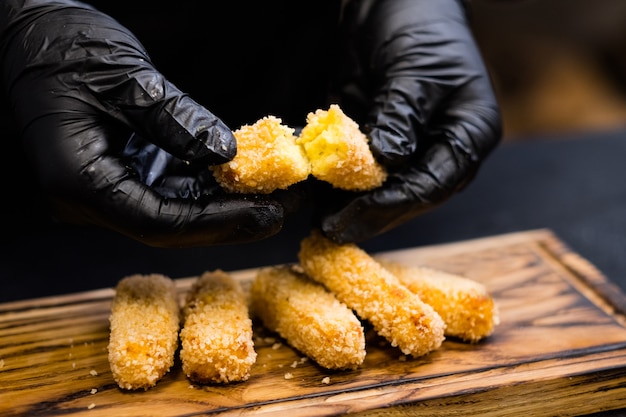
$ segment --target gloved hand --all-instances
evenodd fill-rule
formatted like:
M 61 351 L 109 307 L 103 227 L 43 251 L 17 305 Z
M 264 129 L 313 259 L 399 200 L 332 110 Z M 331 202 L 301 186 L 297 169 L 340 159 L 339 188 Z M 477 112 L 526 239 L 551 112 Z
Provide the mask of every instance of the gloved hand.
M 257 240 L 273 235 L 282 228 L 284 213 L 283 205 L 269 196 L 225 195 L 216 185 L 208 169 L 208 165 L 223 163 L 233 158 L 236 152 L 236 141 L 230 129 L 219 119 L 169 82 L 154 68 L 146 51 L 132 33 L 113 19 L 87 5 L 71 0 L 3 0 L 0 10 L 0 53 L 2 65 L 1 83 L 10 103 L 28 155 L 59 220 L 97 225 L 112 229 L 152 246 L 175 247 L 233 243 Z M 128 141 L 134 131 L 138 134 Z
M 344 111 L 358 122 L 371 140 L 370 146 L 375 156 L 389 170 L 390 176 L 383 186 L 371 192 L 355 194 L 346 193 L 326 198 L 333 203 L 321 217 L 321 228 L 328 237 L 340 243 L 362 241 L 387 231 L 441 204 L 470 181 L 484 159 L 501 139 L 501 118 L 488 74 L 469 28 L 463 4 L 456 0 L 356 0 L 349 2 L 344 12 L 343 25 L 344 47 L 339 56 L 345 58 L 342 76 L 338 81 Z

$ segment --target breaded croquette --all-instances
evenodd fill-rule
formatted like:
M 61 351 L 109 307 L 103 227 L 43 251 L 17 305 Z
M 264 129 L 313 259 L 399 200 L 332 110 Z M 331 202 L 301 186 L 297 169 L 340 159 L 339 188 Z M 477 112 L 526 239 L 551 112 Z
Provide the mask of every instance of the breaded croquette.
M 230 192 L 267 194 L 279 189 L 286 189 L 291 185 L 306 179 L 310 173 L 310 164 L 302 146 L 296 143 L 295 129 L 282 124 L 282 120 L 273 116 L 267 116 L 250 125 L 244 125 L 233 132 L 237 142 L 237 152 L 235 157 L 230 161 L 220 165 L 209 167 L 220 186 Z
M 455 337 L 468 342 L 476 342 L 491 334 L 499 321 L 498 310 L 494 300 L 482 284 L 473 280 L 457 275 L 425 267 L 411 266 L 388 260 L 376 258 L 384 267 L 396 276 L 410 290 L 419 295 L 422 300 L 433 307 L 440 315 L 446 324 L 446 336 Z
M 178 333 L 180 326 L 180 311 L 176 289 L 174 283 L 170 278 L 157 274 L 149 275 L 132 275 L 121 280 L 116 287 L 111 309 L 110 322 L 110 337 L 108 345 L 108 358 L 113 377 L 121 388 L 130 390 L 147 389 L 154 386 L 172 367 L 178 343 Z
M 311 164 L 311 172 L 316 178 L 328 182 L 337 188 L 353 191 L 369 190 L 380 186 L 386 178 L 386 171 L 375 159 L 369 147 L 369 140 L 365 134 L 360 131 L 358 124 L 346 115 L 337 104 L 333 104 L 326 110 L 318 110 L 307 115 L 307 122 L 296 142 L 302 145 Z
M 237 381 L 246 381 L 249 377 L 251 368 L 257 357 L 253 342 L 252 321 L 249 316 L 246 296 L 239 282 L 224 271 L 218 270 L 202 274 L 193 284 L 186 297 L 183 313 L 184 324 L 180 334 L 182 348 L 180 354 L 183 371 L 191 381 L 199 384 L 216 383 L 227 383 Z
M 327 288 L 341 301 L 356 312 L 359 317 L 369 321 L 377 332 L 405 354 L 415 357 L 424 355 L 440 347 L 444 339 L 445 324 L 442 319 L 431 306 L 425 303 L 407 288 L 390 272 L 381 266 L 376 260 L 355 244 L 347 244 L 339 245 L 324 237 L 319 230 L 313 230 L 311 234 L 303 239 L 298 255 L 302 268 L 307 275 Z
M 251 286 L 251 310 L 253 315 L 261 319 L 265 327 L 277 333 L 286 340 L 288 344 L 303 353 L 321 366 L 330 369 L 355 369 L 363 363 L 366 354 L 364 329 L 354 313 L 321 285 L 305 276 L 295 265 L 260 268 Z

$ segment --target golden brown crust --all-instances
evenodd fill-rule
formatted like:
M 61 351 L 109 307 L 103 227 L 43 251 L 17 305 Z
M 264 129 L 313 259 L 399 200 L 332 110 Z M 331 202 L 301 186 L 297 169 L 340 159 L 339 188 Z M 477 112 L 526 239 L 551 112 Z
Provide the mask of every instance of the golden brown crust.
M 265 267 L 259 270 L 251 287 L 251 309 L 253 314 L 261 319 L 265 327 L 279 334 L 292 346 L 303 353 L 323 367 L 330 369 L 355 369 L 362 364 L 366 354 L 364 330 L 359 320 L 349 308 L 321 285 L 311 280 L 301 272 L 290 266 Z
M 337 104 L 332 104 L 327 111 L 320 109 L 307 115 L 307 122 L 296 142 L 302 145 L 311 164 L 311 173 L 317 178 L 327 182 L 340 189 L 355 191 L 369 190 L 380 186 L 386 178 L 386 171 L 381 165 L 377 163 L 369 147 L 369 141 L 366 135 L 360 131 L 358 124 L 346 115 Z
M 267 194 L 279 189 L 286 189 L 291 185 L 306 179 L 310 173 L 310 164 L 301 146 L 297 144 L 294 129 L 282 124 L 282 120 L 273 116 L 267 116 L 250 125 L 244 125 L 233 132 L 237 142 L 237 155 L 230 161 L 220 165 L 210 167 L 215 178 L 222 188 L 230 192 Z
M 445 324 L 439 315 L 427 304 L 401 284 L 397 278 L 383 267 L 368 254 L 354 244 L 339 245 L 324 237 L 318 230 L 314 230 L 310 235 L 302 240 L 299 255 L 300 263 L 305 273 L 311 278 L 327 287 L 339 299 L 355 311 L 361 319 L 367 319 L 377 332 L 405 354 L 417 357 L 428 353 L 440 347 L 444 339 Z
M 498 307 L 484 285 L 468 278 L 425 267 L 411 266 L 383 259 L 377 259 L 382 265 L 396 276 L 410 290 L 420 296 L 422 300 L 432 306 L 441 316 L 446 324 L 446 336 L 456 337 L 468 342 L 476 342 L 490 335 L 499 321 Z
M 110 337 L 108 347 L 108 358 L 113 377 L 121 388 L 130 390 L 147 389 L 154 386 L 169 370 L 173 364 L 176 349 L 178 345 L 178 332 L 180 324 L 180 312 L 175 285 L 170 278 L 157 274 L 150 275 L 135 275 L 124 278 L 118 283 L 112 304 L 110 319 Z
M 217 270 L 212 272 L 206 272 L 196 280 L 187 295 L 183 310 L 184 322 L 180 335 L 182 348 L 180 354 L 183 370 L 191 381 L 202 384 L 211 383 L 225 383 L 248 380 L 252 365 L 257 361 L 253 343 L 252 322 L 249 315 L 246 297 L 238 281 L 223 271 Z

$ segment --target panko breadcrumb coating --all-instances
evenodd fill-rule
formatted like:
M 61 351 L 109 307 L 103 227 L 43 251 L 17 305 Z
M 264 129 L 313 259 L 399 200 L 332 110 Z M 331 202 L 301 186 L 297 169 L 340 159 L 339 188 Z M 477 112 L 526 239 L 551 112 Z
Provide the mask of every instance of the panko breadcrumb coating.
M 356 312 L 359 317 L 369 321 L 377 332 L 405 354 L 417 357 L 424 355 L 440 347 L 444 339 L 445 324 L 439 314 L 429 305 L 424 302 L 401 283 L 396 277 L 362 249 L 353 244 L 339 245 L 324 237 L 319 230 L 313 230 L 311 234 L 303 239 L 298 255 L 302 268 L 307 275 L 327 288 L 341 301 Z
M 230 192 L 267 194 L 279 189 L 285 189 L 294 184 L 306 179 L 310 173 L 310 164 L 302 146 L 296 143 L 295 129 L 282 124 L 282 119 L 270 115 L 262 118 L 252 125 L 244 125 L 233 132 L 237 142 L 237 154 L 232 160 L 223 164 L 210 167 L 215 178 L 222 188 Z
M 172 367 L 178 343 L 178 333 L 180 325 L 180 311 L 176 289 L 174 283 L 170 278 L 157 274 L 149 275 L 132 275 L 121 280 L 116 287 L 111 309 L 110 322 L 110 337 L 108 347 L 108 358 L 113 377 L 120 388 L 131 390 L 140 389 L 147 389 L 154 386 Z
M 411 266 L 384 259 L 377 259 L 384 267 L 396 276 L 410 290 L 419 295 L 422 300 L 433 307 L 440 315 L 446 324 L 445 335 L 452 337 L 456 337 L 468 342 L 476 342 L 491 334 L 499 321 L 499 316 L 497 306 L 485 286 L 478 282 L 461 276 L 425 267 Z
M 187 295 L 183 312 L 184 323 L 180 335 L 182 348 L 180 354 L 183 371 L 191 381 L 199 384 L 216 383 L 226 383 L 247 380 L 257 355 L 254 349 L 252 323 L 249 314 L 246 296 L 239 282 L 224 271 L 217 270 L 203 273 L 193 284 Z
M 360 322 L 353 312 L 320 284 L 311 280 L 293 266 L 281 266 L 260 268 L 251 287 L 251 310 L 253 315 L 261 319 L 265 327 L 279 334 L 293 347 L 303 353 L 323 367 L 330 369 L 355 369 L 363 363 L 366 354 L 364 330 Z
M 307 115 L 307 122 L 296 142 L 302 145 L 311 164 L 311 172 L 316 178 L 328 182 L 337 188 L 353 191 L 361 191 L 373 189 L 381 185 L 387 177 L 386 171 L 375 159 L 369 147 L 369 141 L 366 135 L 360 131 L 358 124 L 345 114 L 338 105 L 332 104 L 327 111 L 320 109 Z

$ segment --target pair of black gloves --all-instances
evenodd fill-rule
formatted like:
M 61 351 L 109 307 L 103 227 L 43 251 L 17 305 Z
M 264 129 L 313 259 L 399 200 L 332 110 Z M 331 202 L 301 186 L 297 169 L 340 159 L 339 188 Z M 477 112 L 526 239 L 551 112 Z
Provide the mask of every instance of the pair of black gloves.
M 221 191 L 206 167 L 230 161 L 238 150 L 231 129 L 212 113 L 173 85 L 153 66 L 146 50 L 131 32 L 109 16 L 74 0 L 2 0 L 0 7 L 0 47 L 3 99 L 8 101 L 34 171 L 48 195 L 57 219 L 106 227 L 153 246 L 176 247 L 237 243 L 264 239 L 280 231 L 287 214 L 298 207 L 303 197 L 302 186 L 269 195 L 233 195 Z M 365 193 L 345 192 L 306 200 L 319 206 L 317 224 L 329 238 L 341 243 L 359 242 L 389 230 L 441 204 L 468 183 L 501 136 L 500 114 L 487 72 L 468 25 L 465 7 L 457 0 L 371 0 L 347 2 L 342 17 L 343 52 L 341 96 L 347 108 L 363 109 L 363 120 L 357 119 L 370 138 L 372 152 L 391 174 L 382 187 Z M 129 141 L 129 129 L 138 135 Z

